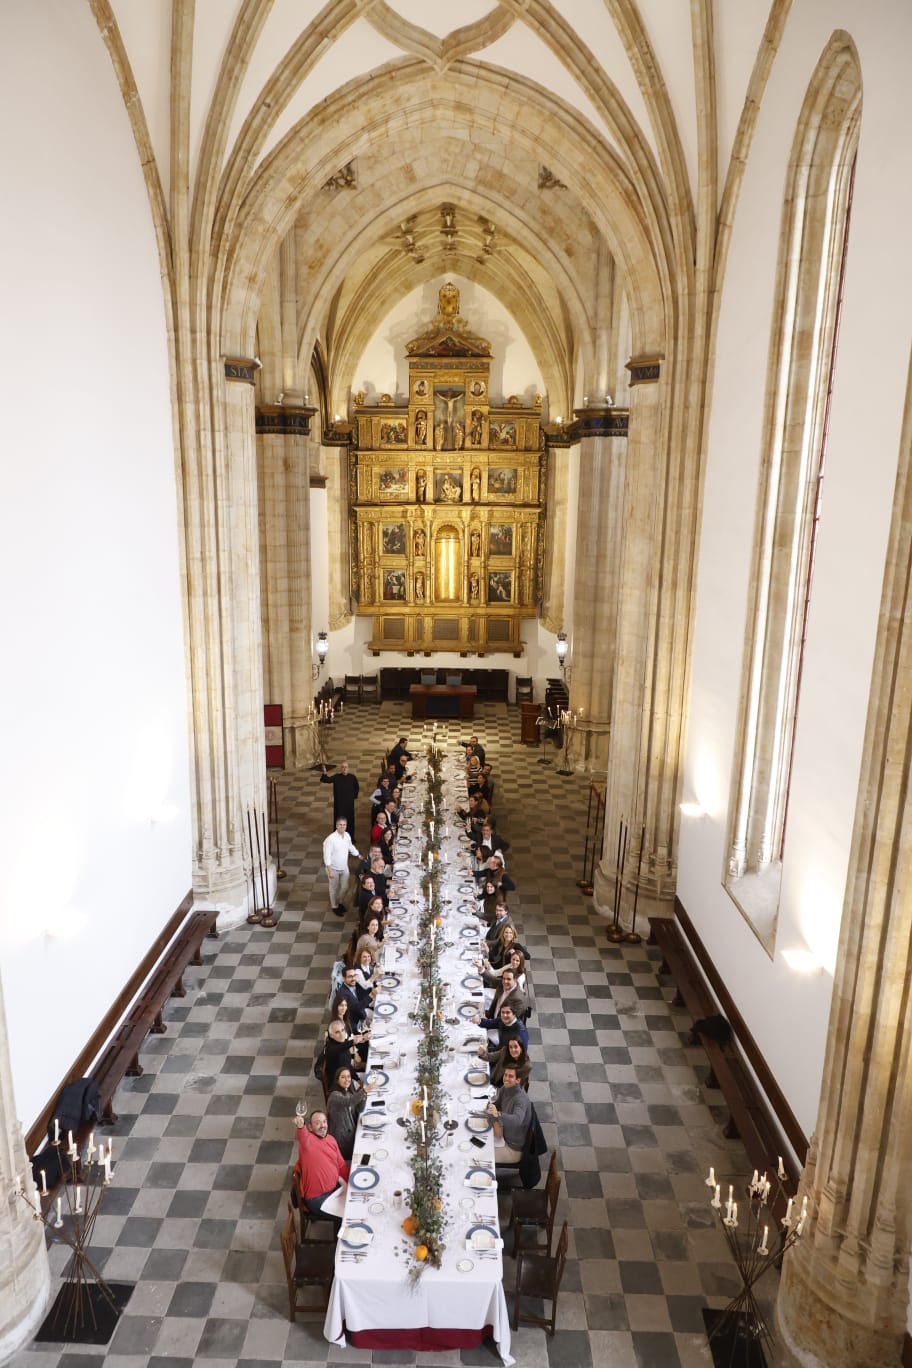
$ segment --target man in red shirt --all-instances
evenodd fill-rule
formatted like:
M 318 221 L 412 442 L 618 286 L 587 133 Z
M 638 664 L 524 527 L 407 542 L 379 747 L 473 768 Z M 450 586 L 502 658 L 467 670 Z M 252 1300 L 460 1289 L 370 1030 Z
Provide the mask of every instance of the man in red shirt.
M 304 1116 L 295 1116 L 298 1143 L 300 1176 L 299 1181 L 300 1195 L 304 1205 L 314 1214 L 319 1214 L 324 1203 L 340 1185 L 348 1179 L 350 1167 L 341 1154 L 336 1141 L 328 1132 L 328 1120 L 325 1112 L 316 1110 L 311 1113 L 309 1125 L 305 1125 Z

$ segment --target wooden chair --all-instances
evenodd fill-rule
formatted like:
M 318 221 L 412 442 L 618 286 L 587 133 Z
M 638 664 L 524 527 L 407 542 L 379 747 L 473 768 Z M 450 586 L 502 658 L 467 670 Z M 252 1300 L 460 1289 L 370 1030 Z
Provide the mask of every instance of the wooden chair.
M 511 1226 L 513 1237 L 512 1257 L 516 1258 L 520 1249 L 537 1250 L 550 1254 L 554 1224 L 562 1179 L 557 1171 L 557 1152 L 553 1150 L 544 1188 L 520 1189 L 513 1192 Z M 523 1244 L 524 1232 L 534 1235 L 534 1243 Z M 539 1232 L 544 1232 L 547 1237 L 543 1246 L 539 1243 Z
M 331 1215 L 316 1214 L 309 1210 L 300 1194 L 300 1181 L 301 1173 L 299 1165 L 295 1164 L 291 1176 L 291 1184 L 289 1202 L 289 1211 L 298 1211 L 299 1241 L 306 1241 L 311 1227 L 328 1229 L 333 1244 L 335 1243 L 337 1222 Z
M 360 703 L 362 698 L 361 691 L 361 676 L 346 674 L 343 692 L 343 696 L 344 702 L 349 703 L 353 702 Z
M 379 703 L 381 700 L 379 674 L 361 675 L 361 697 L 360 701 L 364 703 L 368 702 Z
M 314 1313 L 325 1314 L 328 1305 L 335 1268 L 335 1243 L 322 1240 L 297 1240 L 293 1210 L 289 1207 L 286 1224 L 281 1236 L 281 1243 L 289 1296 L 289 1320 L 294 1322 L 298 1313 Z M 312 1293 L 321 1292 L 320 1301 L 300 1301 L 300 1293 L 309 1288 Z
M 515 700 L 517 706 L 524 701 L 533 702 L 533 677 L 529 676 L 527 677 L 517 676 L 515 686 L 516 693 Z
M 517 1330 L 520 1320 L 543 1327 L 553 1336 L 555 1330 L 558 1295 L 565 1267 L 569 1241 L 568 1224 L 564 1221 L 554 1255 L 539 1252 L 520 1249 L 517 1256 L 512 1327 Z M 521 1313 L 520 1304 L 522 1297 L 551 1302 L 551 1318 L 536 1315 L 530 1312 Z

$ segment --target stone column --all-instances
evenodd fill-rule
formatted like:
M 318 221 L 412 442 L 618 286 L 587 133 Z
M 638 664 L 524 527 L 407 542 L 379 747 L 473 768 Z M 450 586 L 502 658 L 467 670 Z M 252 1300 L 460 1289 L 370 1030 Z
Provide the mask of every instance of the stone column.
M 912 414 L 908 413 L 890 540 L 845 902 L 842 919 L 818 1119 L 800 1189 L 808 1198 L 808 1228 L 785 1262 L 777 1314 L 784 1334 L 802 1364 L 839 1368 L 879 1368 L 900 1362 L 907 1315 L 912 1214 L 909 1149 L 912 1132 L 912 1012 L 908 995 L 912 972 L 912 840 L 912 797 L 909 786 L 909 756 L 912 745 L 912 626 L 908 604 L 912 558 Z
M 595 903 L 606 914 L 613 906 L 619 824 L 622 818 L 629 826 L 626 871 L 631 878 L 638 866 L 640 831 L 647 827 L 640 881 L 645 892 L 671 898 L 675 879 L 664 831 L 673 823 L 677 773 L 669 777 L 663 767 L 662 737 L 652 724 L 654 717 L 666 718 L 674 708 L 679 728 L 683 699 L 669 695 L 670 677 L 656 650 L 656 621 L 661 613 L 674 615 L 673 596 L 661 599 L 663 560 L 675 553 L 663 539 L 661 504 L 673 500 L 674 491 L 660 485 L 663 388 L 657 359 L 642 358 L 629 362 L 632 377 L 624 493 L 610 749 L 606 793 L 606 818 L 603 850 L 595 878 Z
M 13 1091 L 2 984 L 0 980 L 0 1133 L 3 1153 L 0 1165 L 0 1318 L 0 1362 L 6 1362 L 36 1331 L 45 1312 L 49 1285 L 49 1270 L 43 1226 L 27 1203 L 17 1192 L 21 1182 L 34 1206 L 35 1194 Z

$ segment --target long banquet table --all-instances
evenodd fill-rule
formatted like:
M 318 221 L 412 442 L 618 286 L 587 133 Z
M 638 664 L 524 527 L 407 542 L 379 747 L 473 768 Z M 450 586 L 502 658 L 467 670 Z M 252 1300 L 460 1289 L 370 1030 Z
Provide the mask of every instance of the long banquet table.
M 376 1000 L 368 1076 L 377 1069 L 388 1080 L 382 1090 L 372 1092 L 360 1120 L 324 1334 L 333 1343 L 351 1342 L 362 1348 L 446 1349 L 472 1347 L 491 1334 L 504 1364 L 511 1365 L 509 1316 L 503 1288 L 502 1241 L 499 1234 L 493 1131 L 474 1135 L 491 1092 L 485 1080 L 472 1086 L 465 1075 L 487 1070 L 476 1054 L 484 1032 L 466 1018 L 482 1006 L 481 985 L 462 985 L 474 976 L 484 928 L 477 916 L 475 889 L 461 828 L 452 822 L 456 802 L 466 794 L 461 752 L 442 755 L 445 813 L 438 813 L 441 917 L 440 973 L 448 988 L 444 1006 L 447 1028 L 447 1054 L 440 1073 L 451 1121 L 457 1123 L 439 1150 L 444 1166 L 445 1248 L 439 1269 L 425 1264 L 418 1279 L 409 1275 L 415 1266 L 414 1242 L 401 1231 L 408 1208 L 403 1195 L 413 1181 L 405 1129 L 397 1123 L 416 1096 L 416 1050 L 423 1026 L 408 1019 L 419 994 L 420 976 L 416 959 L 418 910 L 423 904 L 421 857 L 425 847 L 426 758 L 413 761 L 414 782 L 406 786 L 383 957 L 384 981 Z M 489 1226 L 498 1237 L 490 1249 L 474 1245 L 492 1243 L 483 1231 L 471 1234 L 476 1226 Z M 357 1239 L 370 1241 L 352 1248 Z

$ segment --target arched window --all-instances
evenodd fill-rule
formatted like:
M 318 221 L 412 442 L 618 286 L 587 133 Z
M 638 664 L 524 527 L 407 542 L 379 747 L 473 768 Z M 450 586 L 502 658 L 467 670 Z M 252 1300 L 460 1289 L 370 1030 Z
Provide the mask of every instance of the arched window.
M 860 70 L 854 46 L 845 32 L 835 32 L 822 55 L 805 98 L 792 151 L 785 196 L 771 350 L 771 361 L 746 646 L 740 742 L 736 763 L 726 887 L 771 953 L 775 936 L 797 708 L 825 460 L 827 423 L 833 381 L 861 100 Z

